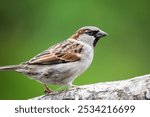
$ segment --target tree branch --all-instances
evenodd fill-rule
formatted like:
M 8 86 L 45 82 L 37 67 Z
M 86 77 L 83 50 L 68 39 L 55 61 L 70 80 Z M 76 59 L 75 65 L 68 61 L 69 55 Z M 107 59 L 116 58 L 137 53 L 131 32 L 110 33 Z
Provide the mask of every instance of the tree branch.
M 66 91 L 63 91 L 52 94 L 44 95 L 37 97 L 36 97 L 31 100 L 149 100 L 150 98 L 150 74 L 146 75 L 133 78 L 126 80 L 117 81 L 109 82 L 105 82 L 93 84 L 87 85 L 82 86 L 70 89 Z

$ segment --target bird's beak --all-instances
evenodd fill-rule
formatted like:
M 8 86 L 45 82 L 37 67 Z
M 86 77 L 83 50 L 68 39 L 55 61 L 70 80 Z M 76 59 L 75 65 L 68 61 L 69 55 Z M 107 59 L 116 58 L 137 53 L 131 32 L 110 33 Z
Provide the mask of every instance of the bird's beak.
M 96 38 L 100 38 L 108 35 L 107 33 L 103 31 L 99 31 L 96 35 Z
M 100 38 L 101 38 L 108 35 L 107 33 L 103 31 L 101 31 L 97 32 L 98 33 L 94 36 L 95 38 L 95 40 L 93 44 L 94 48 L 96 45 L 96 44 Z

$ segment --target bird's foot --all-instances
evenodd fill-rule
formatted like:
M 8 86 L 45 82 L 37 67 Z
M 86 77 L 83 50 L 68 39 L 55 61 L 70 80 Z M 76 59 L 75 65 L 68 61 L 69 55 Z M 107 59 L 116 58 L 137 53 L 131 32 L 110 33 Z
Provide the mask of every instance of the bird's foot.
M 45 83 L 44 85 L 45 89 L 44 93 L 47 94 L 51 94 L 55 93 L 55 91 L 50 89 Z
M 44 92 L 44 94 L 50 94 L 54 93 L 54 91 L 49 89 L 48 91 L 47 88 Z

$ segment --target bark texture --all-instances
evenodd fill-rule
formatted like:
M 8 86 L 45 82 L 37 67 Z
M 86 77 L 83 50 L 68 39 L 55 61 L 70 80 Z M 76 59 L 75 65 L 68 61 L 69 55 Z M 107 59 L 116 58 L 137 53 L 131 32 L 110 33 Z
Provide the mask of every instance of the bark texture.
M 43 95 L 38 97 L 33 98 L 30 100 L 149 100 L 150 98 L 150 74 L 146 75 L 133 78 L 127 80 L 123 80 L 110 82 L 105 82 L 93 84 L 80 86 L 81 87 L 76 87 L 68 90 L 59 92 L 52 94 Z

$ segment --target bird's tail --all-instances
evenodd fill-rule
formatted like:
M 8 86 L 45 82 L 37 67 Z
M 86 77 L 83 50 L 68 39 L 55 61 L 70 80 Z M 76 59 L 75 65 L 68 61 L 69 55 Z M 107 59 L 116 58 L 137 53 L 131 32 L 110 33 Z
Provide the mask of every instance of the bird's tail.
M 12 71 L 10 70 L 15 71 L 16 71 L 16 70 L 21 68 L 21 66 L 19 65 L 11 65 L 9 66 L 4 66 L 0 67 L 0 71 L 8 70 Z

